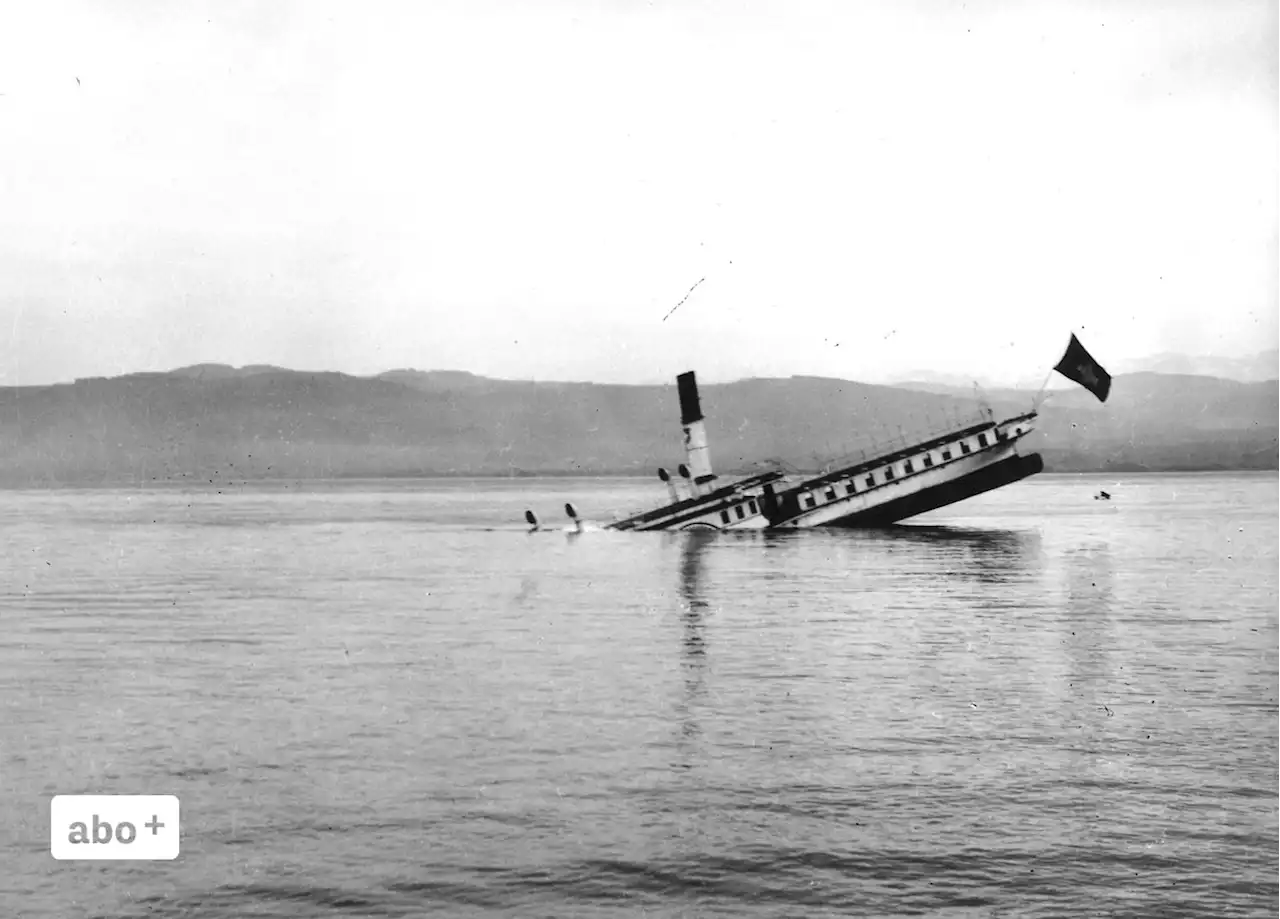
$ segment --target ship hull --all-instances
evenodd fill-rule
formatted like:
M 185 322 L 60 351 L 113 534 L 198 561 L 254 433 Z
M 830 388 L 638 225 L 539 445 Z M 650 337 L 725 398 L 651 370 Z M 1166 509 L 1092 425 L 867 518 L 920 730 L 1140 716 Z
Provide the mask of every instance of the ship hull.
M 1027 478 L 1043 471 L 1044 465 L 1039 453 L 1023 456 L 1015 454 L 962 476 L 894 498 L 876 506 L 848 514 L 820 525 L 841 528 L 863 528 L 884 526 L 940 508 Z
M 1022 416 L 905 449 L 899 453 L 802 482 L 775 509 L 773 525 L 783 528 L 846 527 L 875 527 L 897 522 L 1017 481 L 1042 471 L 1044 465 L 1038 454 L 1020 455 L 1016 444 L 1030 432 L 1030 417 Z

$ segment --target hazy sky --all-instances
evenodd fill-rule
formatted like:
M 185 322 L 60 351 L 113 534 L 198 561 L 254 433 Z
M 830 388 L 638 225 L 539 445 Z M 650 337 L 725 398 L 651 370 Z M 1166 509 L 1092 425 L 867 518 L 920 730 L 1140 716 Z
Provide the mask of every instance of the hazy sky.
M 1104 364 L 1167 350 L 1241 355 L 1277 345 L 1277 19 L 1275 3 L 1186 0 L 1111 2 L 569 2 L 180 2 L 105 0 L 12 4 L 0 35 L 0 384 L 39 383 L 212 361 L 368 373 L 397 367 L 448 368 L 516 378 L 663 381 L 692 366 L 705 380 L 802 372 L 868 380 L 911 371 L 1038 378 L 1055 362 L 1073 329 Z

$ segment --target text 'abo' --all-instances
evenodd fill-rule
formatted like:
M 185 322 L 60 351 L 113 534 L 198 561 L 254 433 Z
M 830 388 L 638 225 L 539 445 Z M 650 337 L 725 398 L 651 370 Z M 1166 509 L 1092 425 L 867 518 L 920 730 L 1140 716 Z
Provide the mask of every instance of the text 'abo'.
M 172 795 L 58 795 L 51 800 L 51 854 L 58 860 L 172 860 L 180 853 L 179 799 Z

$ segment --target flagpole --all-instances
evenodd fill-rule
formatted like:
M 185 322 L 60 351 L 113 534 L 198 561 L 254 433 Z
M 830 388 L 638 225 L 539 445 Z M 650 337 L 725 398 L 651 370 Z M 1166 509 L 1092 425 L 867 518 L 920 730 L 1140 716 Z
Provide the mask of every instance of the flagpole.
M 1048 383 L 1057 366 L 1050 368 L 1041 386 L 1033 400 L 1033 411 L 1038 411 L 1040 406 L 1043 402 L 1042 396 L 1044 395 Z M 1070 347 L 1071 340 L 1075 338 L 1074 328 L 1069 335 L 1068 348 Z
M 1033 410 L 1037 410 L 1041 402 L 1041 397 L 1044 393 L 1048 383 L 1055 369 L 1051 368 L 1048 372 L 1042 384 L 1033 401 Z

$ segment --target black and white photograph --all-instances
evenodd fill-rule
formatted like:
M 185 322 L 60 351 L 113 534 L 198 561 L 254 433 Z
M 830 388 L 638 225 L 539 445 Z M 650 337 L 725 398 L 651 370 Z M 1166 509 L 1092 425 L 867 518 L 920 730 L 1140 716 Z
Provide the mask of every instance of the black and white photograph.
M 1280 5 L 1264 0 L 53 0 L 7 6 L 0 18 L 0 916 L 22 919 L 620 919 L 1276 917 L 1280 904 Z

